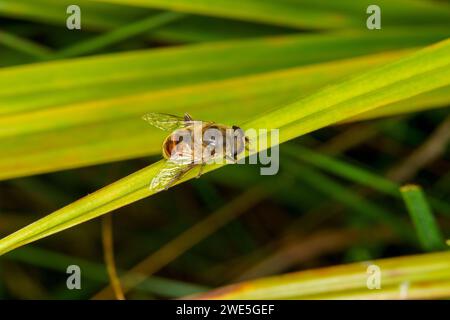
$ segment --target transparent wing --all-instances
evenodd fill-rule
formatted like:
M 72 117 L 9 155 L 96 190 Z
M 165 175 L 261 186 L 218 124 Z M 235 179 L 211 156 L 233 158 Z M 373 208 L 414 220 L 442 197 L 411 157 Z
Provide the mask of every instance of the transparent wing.
M 173 115 L 161 113 L 149 113 L 145 115 L 144 114 L 143 119 L 148 122 L 155 127 L 167 131 L 173 131 L 177 129 L 185 127 L 194 122 L 189 115 L 185 115 L 185 117 L 181 117 Z
M 156 192 L 163 191 L 161 190 L 166 190 L 179 180 L 184 174 L 195 166 L 192 164 L 183 164 L 167 160 L 163 167 L 160 171 L 152 180 L 150 184 L 150 190 Z

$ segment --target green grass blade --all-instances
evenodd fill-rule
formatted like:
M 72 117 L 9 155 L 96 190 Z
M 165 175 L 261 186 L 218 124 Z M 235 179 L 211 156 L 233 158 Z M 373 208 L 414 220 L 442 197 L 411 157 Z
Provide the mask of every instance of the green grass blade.
M 156 39 L 161 39 L 166 41 L 181 42 L 199 42 L 218 41 L 236 39 L 261 37 L 265 36 L 284 35 L 290 34 L 298 32 L 296 29 L 287 27 L 277 26 L 244 21 L 226 19 L 204 16 L 199 16 L 189 15 L 180 20 L 159 28 L 150 32 L 149 37 Z
M 0 44 L 11 48 L 36 58 L 44 58 L 49 56 L 51 52 L 49 48 L 20 37 L 8 32 L 2 31 L 0 29 Z
M 393 181 L 378 175 L 369 170 L 338 159 L 334 157 L 328 156 L 301 146 L 299 145 L 286 145 L 283 149 L 284 152 L 306 163 L 317 167 L 339 176 L 350 180 L 356 183 L 370 187 L 380 192 L 392 195 L 399 195 L 398 189 L 399 185 Z
M 338 176 L 352 181 L 361 185 L 369 187 L 382 193 L 398 198 L 402 197 L 399 191 L 400 185 L 395 182 L 370 171 L 370 170 L 344 161 L 334 157 L 328 156 L 301 146 L 299 145 L 286 145 L 283 149 L 284 152 L 306 163 Z M 430 198 L 432 206 L 444 214 L 448 214 L 450 209 L 450 205 L 443 201 L 436 198 Z
M 83 277 L 104 284 L 109 283 L 109 279 L 104 265 L 65 255 L 40 248 L 32 247 L 26 247 L 6 255 L 4 259 L 20 262 L 59 272 L 66 273 L 66 268 L 70 265 L 78 265 L 83 271 Z M 206 287 L 199 286 L 192 284 L 176 281 L 154 276 L 144 280 L 137 288 L 150 293 L 168 297 L 178 297 L 189 294 L 206 291 Z
M 180 13 L 168 12 L 157 14 L 147 18 L 122 27 L 80 43 L 78 43 L 70 47 L 61 50 L 51 57 L 52 59 L 67 58 L 86 54 L 98 51 L 111 45 L 132 37 L 175 21 L 183 17 L 184 15 Z
M 252 120 L 242 124 L 242 129 L 255 128 L 280 128 L 280 143 L 312 131 L 357 115 L 385 104 L 412 97 L 424 92 L 450 85 L 450 40 L 446 40 L 426 48 L 416 53 L 384 66 L 380 68 L 376 68 L 358 76 L 325 88 L 307 97 L 293 103 L 256 117 Z M 148 184 L 165 162 L 159 161 L 55 212 L 43 218 L 0 240 L 0 255 L 13 249 L 89 220 L 143 198 L 152 195 L 155 191 L 149 190 Z M 194 177 L 197 173 L 192 171 L 177 183 L 183 182 Z M 223 165 L 211 165 L 206 168 L 205 172 L 216 169 Z
M 403 239 L 413 240 L 410 230 L 401 218 L 385 209 L 366 199 L 361 195 L 356 194 L 352 191 L 317 171 L 311 168 L 299 166 L 291 159 L 284 159 L 283 164 L 290 172 L 300 180 L 304 181 L 308 184 L 310 188 L 318 190 L 329 198 L 334 198 L 339 202 L 354 210 L 360 216 L 373 223 L 382 221 L 394 229 L 397 234 L 401 235 Z
M 292 33 L 295 29 L 264 24 L 250 23 L 249 22 L 203 16 L 196 16 L 190 15 L 177 22 L 165 25 L 146 33 L 149 39 L 161 39 L 167 41 L 197 42 L 222 40 Z M 94 31 L 101 31 L 114 30 L 141 20 L 160 11 L 148 9 L 110 4 L 95 3 L 85 0 L 81 0 L 76 3 L 83 9 L 83 30 Z M 0 0 L 0 15 L 10 18 L 16 18 L 64 28 L 66 15 L 62 14 L 73 2 L 68 0 L 53 1 L 49 0 Z
M 445 243 L 436 221 L 432 213 L 422 189 L 416 185 L 406 185 L 400 188 L 401 193 L 418 235 L 419 241 L 424 249 L 428 251 L 435 250 L 439 250 L 445 248 Z

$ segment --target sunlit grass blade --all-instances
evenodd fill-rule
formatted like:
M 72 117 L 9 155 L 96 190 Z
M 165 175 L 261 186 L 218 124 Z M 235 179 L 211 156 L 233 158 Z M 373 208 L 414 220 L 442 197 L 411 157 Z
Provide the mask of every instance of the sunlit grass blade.
M 320 269 L 315 269 L 265 278 L 257 279 L 220 288 L 207 293 L 188 298 L 207 299 L 422 299 L 445 298 L 450 297 L 450 252 L 437 253 L 409 256 L 363 262 Z M 371 264 L 380 267 L 380 289 L 369 289 L 367 285 L 369 275 L 368 268 Z
M 230 79 L 213 81 L 197 84 L 155 89 L 148 88 L 148 92 L 142 93 L 129 94 L 123 97 L 102 98 L 93 96 L 86 102 L 63 103 L 54 107 L 44 107 L 39 100 L 33 104 L 31 100 L 20 101 L 18 97 L 4 97 L 6 101 L 11 101 L 10 108 L 15 105 L 17 111 L 10 110 L 10 114 L 0 116 L 1 129 L 0 136 L 6 137 L 39 132 L 74 127 L 94 123 L 103 123 L 107 121 L 122 119 L 129 121 L 133 116 L 137 126 L 141 124 L 142 129 L 147 128 L 141 121 L 142 114 L 151 111 L 162 111 L 183 112 L 187 110 L 197 116 L 212 116 L 224 118 L 216 113 L 230 115 L 230 108 L 241 110 L 240 115 L 241 121 L 249 118 L 258 110 L 266 110 L 278 105 L 288 103 L 322 86 L 342 78 L 352 73 L 383 64 L 405 55 L 409 51 L 400 51 L 356 58 L 346 60 L 267 72 L 249 76 L 234 77 Z M 27 112 L 20 112 L 23 108 L 32 109 Z M 8 104 L 3 111 L 7 113 Z M 223 111 L 225 105 L 228 111 Z
M 420 243 L 425 250 L 437 250 L 445 248 L 445 243 L 436 221 L 427 202 L 426 198 L 421 188 L 416 185 L 406 185 L 400 188 L 401 193 L 416 230 Z
M 279 142 L 282 143 L 296 137 L 376 108 L 388 103 L 399 101 L 441 87 L 450 85 L 450 40 L 446 40 L 428 47 L 418 52 L 386 65 L 366 72 L 360 75 L 327 87 L 311 95 L 293 103 L 255 117 L 241 126 L 244 130 L 252 128 L 280 128 Z M 148 196 L 152 195 L 154 191 L 147 188 L 150 182 L 163 166 L 164 161 L 159 161 L 53 213 L 0 240 L 0 254 L 81 223 Z M 176 183 L 183 182 L 194 177 L 197 173 L 192 171 Z M 207 172 L 218 168 L 223 165 L 215 164 L 208 167 L 203 171 Z M 258 145 L 253 152 L 261 151 L 262 146 Z
M 0 81 L 1 115 L 48 108 L 55 108 L 76 103 L 130 95 L 138 93 L 148 93 L 160 90 L 227 79 L 239 76 L 249 75 L 352 57 L 389 50 L 418 47 L 447 38 L 447 32 L 434 28 L 425 28 L 413 33 L 406 29 L 399 29 L 388 31 L 382 34 L 363 32 L 354 32 L 338 34 L 301 35 L 245 40 L 228 41 L 217 43 L 195 45 L 98 56 L 81 59 L 43 63 L 0 70 Z
M 346 77 L 350 74 L 389 62 L 407 53 L 407 51 L 399 51 L 314 65 L 261 73 L 255 75 L 235 77 L 225 80 L 189 85 L 188 84 L 173 88 L 168 83 L 162 88 L 149 89 L 156 84 L 150 78 L 142 83 L 122 81 L 113 94 L 128 94 L 124 97 L 102 98 L 108 84 L 97 82 L 92 86 L 87 87 L 76 85 L 70 91 L 53 88 L 50 101 L 45 94 L 40 99 L 31 93 L 24 95 L 20 94 L 2 98 L 5 103 L 4 112 L 16 110 L 31 110 L 27 112 L 0 117 L 1 128 L 0 133 L 11 137 L 1 139 L 0 160 L 0 179 L 8 178 L 142 156 L 158 153 L 163 135 L 160 131 L 151 129 L 141 119 L 142 114 L 151 111 L 178 113 L 190 112 L 197 118 L 214 120 L 225 123 L 237 123 L 249 119 L 257 112 L 264 112 L 276 106 L 289 103 L 316 90 L 320 87 Z M 446 90 L 435 91 L 406 100 L 401 107 L 396 109 L 396 103 L 381 107 L 375 117 L 383 115 L 383 111 L 392 115 L 397 109 L 401 112 L 407 112 L 408 107 L 415 110 L 444 105 L 450 98 L 450 88 L 442 88 Z M 315 45 L 308 43 L 302 49 L 314 50 Z M 58 75 L 54 76 L 68 82 L 67 75 Z M 138 92 L 146 85 L 149 92 L 143 93 Z M 301 65 L 307 57 L 303 55 L 298 61 Z M 200 80 L 210 75 L 197 74 Z M 160 77 L 158 84 L 165 81 Z M 59 107 L 46 107 L 54 104 Z M 284 51 L 280 50 L 280 60 L 282 55 Z M 42 111 L 32 112 L 36 108 Z M 78 101 L 85 98 L 86 102 Z M 217 75 L 217 68 L 213 74 Z
M 359 120 L 366 120 L 381 117 L 385 117 L 398 115 L 420 111 L 426 109 L 426 110 L 438 107 L 447 107 L 450 100 L 450 87 L 443 87 L 417 96 L 411 99 L 405 100 L 379 108 L 370 111 L 359 115 L 352 119 L 349 119 L 348 122 Z

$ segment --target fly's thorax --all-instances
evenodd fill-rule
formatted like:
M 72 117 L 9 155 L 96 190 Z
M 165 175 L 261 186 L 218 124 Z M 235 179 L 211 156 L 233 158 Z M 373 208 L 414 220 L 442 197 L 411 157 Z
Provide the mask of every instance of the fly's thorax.
M 245 148 L 246 139 L 243 130 L 236 126 L 231 127 L 214 123 L 204 127 L 203 134 L 203 143 L 207 150 L 207 155 L 203 158 L 231 158 L 235 159 Z

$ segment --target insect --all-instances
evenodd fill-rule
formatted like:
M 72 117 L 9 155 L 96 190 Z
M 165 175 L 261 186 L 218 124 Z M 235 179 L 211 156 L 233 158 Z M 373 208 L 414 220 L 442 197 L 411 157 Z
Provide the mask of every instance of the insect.
M 179 180 L 184 175 L 195 167 L 200 166 L 197 178 L 201 176 L 205 165 L 214 161 L 223 160 L 230 162 L 235 163 L 239 154 L 249 149 L 249 138 L 245 136 L 243 130 L 236 126 L 228 126 L 212 122 L 195 120 L 187 113 L 182 117 L 168 114 L 158 113 L 149 113 L 142 118 L 155 127 L 172 133 L 164 140 L 162 147 L 162 154 L 166 161 L 160 171 L 151 181 L 150 188 L 153 191 L 157 191 L 166 190 Z

